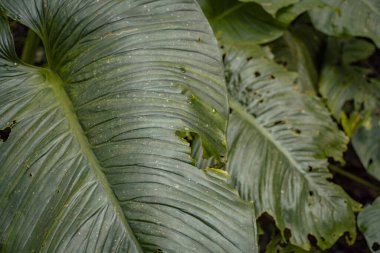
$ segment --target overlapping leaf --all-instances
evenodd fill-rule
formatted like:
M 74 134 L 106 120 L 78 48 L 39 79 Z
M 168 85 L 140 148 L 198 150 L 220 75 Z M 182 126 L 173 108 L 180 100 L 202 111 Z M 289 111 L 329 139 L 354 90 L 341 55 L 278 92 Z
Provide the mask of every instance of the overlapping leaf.
M 287 7 L 285 7 L 278 11 L 276 18 L 279 21 L 284 24 L 289 24 L 295 20 L 299 15 L 305 12 L 313 9 L 317 7 L 321 8 L 326 6 L 326 5 L 323 0 L 300 0 L 300 1 Z
M 370 205 L 366 207 L 362 210 L 358 216 L 358 224 L 359 228 L 364 235 L 369 246 L 372 250 L 372 252 L 378 252 L 380 249 L 380 229 L 379 231 L 380 223 L 380 198 L 377 198 L 372 205 Z
M 356 131 L 352 138 L 352 143 L 362 163 L 369 173 L 375 177 L 380 181 L 380 117 L 379 112 L 372 114 L 370 118 Z
M 281 36 L 284 30 L 282 25 L 278 22 L 259 5 L 255 3 L 245 3 L 234 0 L 197 0 L 209 21 L 214 31 L 215 35 L 225 43 L 236 45 L 253 45 L 271 41 Z
M 226 95 L 216 43 L 206 21 L 195 3 L 191 0 L 124 1 L 82 0 L 0 0 L 0 6 L 4 13 L 30 27 L 39 35 L 44 43 L 48 61 L 48 68 L 37 68 L 25 65 L 16 58 L 7 22 L 3 17 L 0 23 L 0 128 L 9 130 L 9 137 L 0 144 L 0 243 L 2 251 L 9 252 L 165 252 L 256 252 L 254 216 L 249 205 L 239 200 L 235 192 L 222 181 L 214 179 L 193 166 L 188 142 L 180 138 L 182 132 L 193 132 L 200 135 L 205 153 L 217 159 L 226 152 L 224 135 L 227 114 Z
M 316 89 L 318 81 L 317 65 L 317 61 L 322 41 L 320 34 L 319 34 L 308 26 L 301 24 L 293 25 L 290 30 L 284 33 L 284 36 L 274 42 L 270 46 L 276 61 L 286 67 L 288 70 L 298 72 L 299 80 L 297 83 L 301 92 L 312 95 L 316 95 Z
M 379 158 L 380 150 L 380 138 L 378 116 L 377 116 L 380 103 L 380 80 L 375 71 L 368 66 L 353 65 L 355 62 L 366 59 L 373 53 L 374 49 L 373 45 L 363 40 L 355 39 L 342 40 L 330 39 L 319 83 L 319 88 L 320 92 L 326 99 L 327 104 L 337 120 L 341 122 L 345 131 L 352 139 L 352 143 L 362 163 L 373 176 L 380 178 L 380 162 Z
M 356 36 L 362 36 L 370 38 L 380 47 L 380 32 L 378 28 L 380 24 L 380 2 L 377 0 L 321 0 L 325 3 L 325 7 L 316 8 L 310 11 L 311 18 L 316 28 L 330 35 L 341 36 L 345 36 L 349 35 Z
M 254 201 L 258 215 L 266 212 L 273 216 L 276 223 L 283 233 L 286 228 L 291 232 L 290 242 L 305 249 L 310 249 L 308 235 L 314 236 L 320 248 L 329 248 L 344 232 L 348 232 L 355 238 L 355 218 L 352 210 L 358 207 L 340 187 L 328 181 L 331 177 L 327 168 L 327 157 L 332 157 L 337 160 L 342 160 L 342 153 L 346 147 L 347 139 L 329 117 L 329 113 L 319 99 L 303 95 L 294 89 L 296 74 L 286 71 L 283 67 L 262 58 L 253 58 L 241 51 L 230 50 L 225 57 L 225 61 L 232 113 L 228 129 L 229 154 L 227 168 L 232 178 L 232 182 L 244 199 Z

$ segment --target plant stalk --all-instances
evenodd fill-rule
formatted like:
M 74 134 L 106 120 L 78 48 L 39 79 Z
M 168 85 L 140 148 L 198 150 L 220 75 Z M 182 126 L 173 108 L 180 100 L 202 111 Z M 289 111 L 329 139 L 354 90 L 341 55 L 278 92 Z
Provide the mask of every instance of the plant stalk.
M 330 170 L 341 175 L 365 186 L 374 190 L 378 193 L 380 194 L 380 187 L 378 187 L 371 183 L 353 174 L 342 169 L 337 166 L 333 165 L 330 164 L 329 167 Z
M 28 32 L 23 49 L 22 53 L 21 58 L 22 61 L 28 64 L 34 64 L 35 56 L 37 50 L 39 46 L 41 41 L 38 35 L 31 29 L 29 29 Z

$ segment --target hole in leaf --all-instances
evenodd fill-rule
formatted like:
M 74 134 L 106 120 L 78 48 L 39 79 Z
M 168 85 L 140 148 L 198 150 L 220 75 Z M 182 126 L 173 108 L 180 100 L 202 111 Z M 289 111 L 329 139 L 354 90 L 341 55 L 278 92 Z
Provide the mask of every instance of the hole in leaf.
M 380 249 L 380 244 L 376 242 L 374 243 L 373 243 L 371 247 L 373 251 L 379 251 Z
M 179 68 L 182 73 L 186 73 L 186 71 L 185 67 L 182 66 Z
M 287 61 L 279 60 L 275 61 L 279 64 L 285 66 L 283 67 L 287 67 L 288 64 Z
M 255 72 L 254 73 L 254 74 L 256 78 L 261 76 L 261 73 L 257 71 Z
M 0 130 L 0 140 L 4 142 L 9 138 L 11 131 L 14 125 L 17 123 L 16 120 L 13 120 L 10 124 L 3 129 Z
M 309 196 L 314 196 L 314 192 L 313 191 L 309 191 Z
M 9 127 L 7 127 L 1 130 L 0 131 L 0 140 L 4 141 L 3 142 L 7 141 L 7 139 L 8 139 L 11 132 L 11 128 Z
M 232 108 L 229 108 L 229 112 L 230 114 L 234 111 L 233 110 Z
M 313 167 L 312 166 L 308 166 L 308 171 L 311 172 L 313 171 Z
M 279 121 L 275 121 L 274 124 L 275 125 L 283 125 L 287 123 L 283 120 L 277 120 Z
M 247 57 L 246 60 L 249 61 L 254 57 Z
M 302 133 L 303 132 L 299 129 L 295 128 L 296 129 L 292 129 L 293 132 L 298 135 Z
M 369 166 L 373 164 L 373 160 L 374 159 L 370 158 L 368 163 L 368 167 Z
M 309 234 L 308 233 L 308 237 L 307 235 L 309 242 L 310 240 L 310 243 L 312 246 L 316 246 L 317 244 L 317 240 L 313 235 Z
M 270 79 L 274 80 L 275 79 L 277 78 L 273 75 L 270 75 Z

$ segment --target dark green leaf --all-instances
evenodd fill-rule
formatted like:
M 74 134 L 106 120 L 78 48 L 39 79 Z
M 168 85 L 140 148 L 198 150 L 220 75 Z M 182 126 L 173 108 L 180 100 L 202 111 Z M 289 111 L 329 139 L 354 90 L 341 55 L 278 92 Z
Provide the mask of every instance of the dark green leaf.
M 209 21 L 213 29 L 215 34 L 224 44 L 243 45 L 255 45 L 271 41 L 281 36 L 283 31 L 282 25 L 278 22 L 259 5 L 254 3 L 245 3 L 234 0 L 197 0 Z

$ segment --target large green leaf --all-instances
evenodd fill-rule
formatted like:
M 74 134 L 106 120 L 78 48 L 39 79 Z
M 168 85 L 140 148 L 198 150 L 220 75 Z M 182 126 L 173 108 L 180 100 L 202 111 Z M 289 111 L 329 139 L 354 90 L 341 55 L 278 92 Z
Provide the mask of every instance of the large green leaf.
M 380 248 L 380 232 L 379 228 L 380 226 L 380 198 L 377 198 L 372 205 L 367 206 L 359 213 L 358 218 L 358 225 L 360 230 L 364 235 L 369 246 L 372 250 L 372 252 L 379 252 Z
M 348 35 L 370 37 L 380 48 L 380 31 L 378 28 L 380 24 L 380 1 L 376 0 L 320 0 L 326 4 L 324 7 L 316 8 L 310 11 L 311 18 L 314 24 L 319 30 L 331 35 L 343 36 Z
M 269 42 L 281 36 L 284 30 L 281 24 L 278 22 L 259 5 L 255 3 L 245 3 L 234 0 L 197 0 L 209 21 L 217 37 L 223 41 L 223 43 L 238 45 L 252 45 Z
M 355 39 L 341 40 L 329 39 L 325 60 L 322 70 L 319 85 L 319 90 L 336 119 L 342 124 L 345 131 L 352 139 L 352 143 L 362 163 L 372 175 L 380 179 L 380 139 L 378 110 L 380 103 L 380 79 L 375 73 L 373 69 L 363 64 L 354 64 L 358 61 L 366 59 L 373 53 L 375 49 L 373 45 L 363 40 Z
M 16 58 L 6 18 L 0 17 L 0 126 L 3 140 L 0 144 L 0 246 L 2 252 L 143 252 L 256 252 L 254 213 L 251 206 L 240 200 L 234 190 L 225 183 L 210 176 L 194 167 L 188 142 L 180 137 L 183 133 L 192 132 L 200 135 L 205 153 L 218 159 L 225 153 L 226 142 L 224 135 L 228 113 L 226 95 L 219 54 L 212 32 L 194 0 L 159 0 L 155 1 L 137 0 L 48 0 L 0 0 L 1 11 L 31 28 L 40 36 L 44 44 L 48 61 L 48 68 L 39 68 L 23 64 Z
M 315 236 L 318 246 L 324 249 L 329 247 L 347 230 L 354 239 L 355 235 L 355 217 L 353 211 L 359 208 L 340 187 L 328 181 L 332 177 L 327 168 L 327 156 L 342 161 L 342 153 L 345 149 L 348 140 L 331 119 L 330 114 L 318 98 L 303 95 L 294 89 L 296 74 L 289 72 L 283 67 L 263 58 L 253 58 L 241 51 L 231 51 L 225 56 L 225 61 L 232 113 L 230 119 L 228 130 L 229 151 L 227 169 L 231 176 L 233 185 L 237 188 L 244 199 L 254 201 L 258 215 L 266 212 L 272 215 L 282 234 L 287 227 L 291 233 L 290 242 L 305 249 L 310 249 L 308 235 Z

